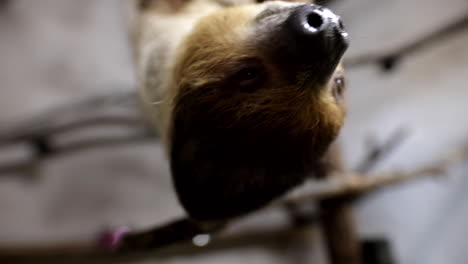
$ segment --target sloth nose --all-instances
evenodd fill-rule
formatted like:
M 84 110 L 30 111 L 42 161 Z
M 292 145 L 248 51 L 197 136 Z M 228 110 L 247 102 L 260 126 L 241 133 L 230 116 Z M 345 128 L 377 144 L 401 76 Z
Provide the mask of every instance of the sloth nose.
M 317 5 L 310 5 L 308 4 L 297 7 L 288 18 L 286 23 L 289 30 L 293 32 L 295 40 L 299 42 L 304 42 L 311 45 L 321 51 L 335 53 L 342 53 L 348 47 L 348 34 L 345 30 L 340 17 L 328 9 Z

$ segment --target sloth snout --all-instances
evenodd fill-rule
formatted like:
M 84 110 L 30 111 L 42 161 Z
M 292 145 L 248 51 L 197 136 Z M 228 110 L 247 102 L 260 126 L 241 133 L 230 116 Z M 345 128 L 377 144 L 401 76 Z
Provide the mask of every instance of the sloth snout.
M 298 42 L 309 43 L 313 46 L 316 52 L 323 52 L 330 56 L 340 55 L 348 48 L 348 34 L 345 30 L 341 18 L 330 10 L 317 5 L 301 5 L 294 10 L 287 19 L 286 24 L 287 29 L 294 35 L 294 39 Z

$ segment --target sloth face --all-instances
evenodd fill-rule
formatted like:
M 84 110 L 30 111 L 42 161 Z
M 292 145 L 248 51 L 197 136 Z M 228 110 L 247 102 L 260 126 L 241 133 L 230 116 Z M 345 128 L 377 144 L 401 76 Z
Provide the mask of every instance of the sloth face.
M 182 203 L 191 216 L 198 219 L 217 219 L 235 216 L 260 207 L 303 181 L 313 170 L 314 163 L 321 157 L 338 134 L 345 115 L 343 100 L 344 80 L 340 60 L 347 47 L 347 34 L 339 17 L 328 9 L 316 5 L 280 2 L 274 2 L 225 8 L 200 18 L 179 47 L 171 80 L 170 156 L 172 172 L 176 189 Z

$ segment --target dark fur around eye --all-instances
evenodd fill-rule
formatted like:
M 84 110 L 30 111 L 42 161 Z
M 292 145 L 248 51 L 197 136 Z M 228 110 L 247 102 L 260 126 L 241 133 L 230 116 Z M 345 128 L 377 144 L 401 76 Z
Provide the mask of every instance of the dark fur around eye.
M 263 66 L 259 63 L 250 63 L 247 65 L 243 65 L 232 75 L 230 79 L 230 83 L 238 87 L 243 91 L 252 92 L 258 89 L 262 86 L 266 79 L 266 72 Z

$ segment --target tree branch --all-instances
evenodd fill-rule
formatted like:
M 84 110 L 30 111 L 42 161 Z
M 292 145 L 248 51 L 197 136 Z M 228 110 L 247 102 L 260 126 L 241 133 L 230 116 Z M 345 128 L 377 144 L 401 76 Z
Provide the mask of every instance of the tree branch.
M 451 36 L 460 32 L 468 27 L 468 12 L 452 22 L 432 32 L 427 35 L 406 44 L 393 50 L 383 53 L 367 54 L 360 56 L 346 59 L 344 63 L 345 67 L 358 67 L 370 64 L 380 64 L 384 70 L 391 70 L 395 65 L 399 61 L 404 57 L 409 55 L 415 52 L 426 48 L 446 39 Z
M 0 174 L 15 173 L 33 172 L 43 160 L 56 156 L 99 147 L 112 146 L 153 139 L 157 139 L 157 135 L 149 127 L 139 110 L 138 97 L 135 91 L 112 91 L 112 92 L 95 95 L 84 99 L 54 108 L 22 121 L 0 127 L 0 146 L 29 145 L 32 153 L 28 159 L 0 165 Z M 128 128 L 135 131 L 130 135 L 121 137 L 109 136 L 87 139 L 57 146 L 53 143 L 55 138 L 67 133 L 80 131 L 82 129 L 105 126 L 118 126 Z
M 124 92 L 113 91 L 106 93 L 92 96 L 76 102 L 53 108 L 40 114 L 27 119 L 0 127 L 0 145 L 12 144 L 29 141 L 43 137 L 50 137 L 57 133 L 62 133 L 70 130 L 93 125 L 112 124 L 141 127 L 145 124 L 138 107 L 138 97 L 135 91 L 126 91 Z
M 231 249 L 239 249 L 257 247 L 264 249 L 272 249 L 285 248 L 288 244 L 295 240 L 302 233 L 311 227 L 293 227 L 287 225 L 278 227 L 259 230 L 248 230 L 234 234 L 230 234 L 220 233 L 210 236 L 210 242 L 205 246 L 197 246 L 191 241 L 186 241 L 175 244 L 156 250 L 132 251 L 122 252 L 107 252 L 102 250 L 98 250 L 93 242 L 78 242 L 66 244 L 43 246 L 29 246 L 10 247 L 8 248 L 0 246 L 0 263 L 18 264 L 25 263 L 42 263 L 46 264 L 61 263 L 97 263 L 102 264 L 113 263 L 124 263 L 130 261 L 149 259 L 155 262 L 162 261 L 176 257 L 194 257 L 211 253 L 222 252 Z M 282 244 L 285 246 L 278 246 Z
M 408 137 L 408 133 L 406 129 L 401 128 L 397 130 L 393 133 L 390 136 L 386 141 L 381 144 L 377 144 L 373 138 L 370 138 L 368 145 L 369 148 L 366 157 L 358 165 L 355 170 L 356 172 L 361 173 L 367 173 L 373 169 L 377 164 L 387 157 L 397 149 L 404 141 Z

